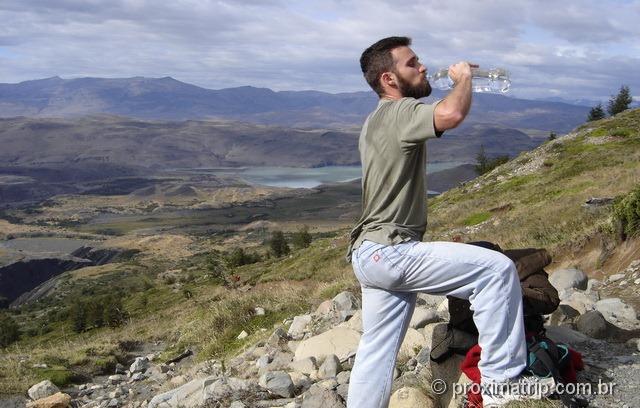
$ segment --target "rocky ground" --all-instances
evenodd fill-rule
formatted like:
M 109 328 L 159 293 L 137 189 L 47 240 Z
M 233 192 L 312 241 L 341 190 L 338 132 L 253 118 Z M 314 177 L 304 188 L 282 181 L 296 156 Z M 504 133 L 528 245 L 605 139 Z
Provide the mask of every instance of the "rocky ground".
M 63 407 L 105 408 L 109 407 L 152 408 L 241 407 L 334 408 L 345 407 L 350 371 L 362 328 L 358 299 L 352 293 L 344 292 L 321 304 L 314 312 L 286 320 L 271 333 L 265 332 L 264 339 L 250 346 L 240 354 L 227 361 L 212 360 L 196 363 L 196 358 L 189 349 L 171 361 L 159 361 L 157 352 L 138 356 L 127 367 L 119 365 L 112 375 L 94 378 L 91 382 L 60 390 L 51 383 L 45 382 L 33 386 L 29 391 L 30 400 L 5 400 L 2 406 Z M 612 285 L 619 286 L 619 281 L 638 287 L 634 283 L 640 273 L 640 260 L 634 262 L 619 276 L 612 276 L 604 282 L 589 279 L 578 269 L 560 270 L 551 275 L 551 282 L 558 289 L 562 304 L 548 319 L 548 337 L 566 343 L 584 355 L 585 369 L 579 373 L 578 380 L 582 387 L 591 386 L 591 392 L 583 389 L 581 395 L 592 407 L 640 407 L 640 323 L 632 306 L 619 298 L 604 297 Z M 434 328 L 448 320 L 447 302 L 444 297 L 421 295 L 399 355 L 390 407 L 395 408 L 453 407 L 462 405 L 462 398 L 451 398 L 451 383 L 468 381 L 459 371 L 460 356 L 453 357 L 440 365 L 429 360 Z M 445 381 L 450 390 L 439 395 L 431 382 L 438 379 Z M 560 406 L 558 401 L 546 401 L 531 406 L 540 407 Z M 256 305 L 255 314 L 270 313 Z M 239 339 L 248 335 L 243 332 L 238 334 Z

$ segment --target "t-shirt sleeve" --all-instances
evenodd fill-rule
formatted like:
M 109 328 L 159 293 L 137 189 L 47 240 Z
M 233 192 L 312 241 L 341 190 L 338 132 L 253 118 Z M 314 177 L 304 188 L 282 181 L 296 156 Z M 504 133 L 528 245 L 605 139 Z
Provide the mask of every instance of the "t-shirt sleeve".
M 403 98 L 398 105 L 398 116 L 397 116 L 399 132 L 398 134 L 402 147 L 407 148 L 425 142 L 428 138 L 440 137 L 444 132 L 436 132 L 434 121 L 434 114 L 435 108 L 440 101 L 433 104 L 426 104 L 414 98 Z

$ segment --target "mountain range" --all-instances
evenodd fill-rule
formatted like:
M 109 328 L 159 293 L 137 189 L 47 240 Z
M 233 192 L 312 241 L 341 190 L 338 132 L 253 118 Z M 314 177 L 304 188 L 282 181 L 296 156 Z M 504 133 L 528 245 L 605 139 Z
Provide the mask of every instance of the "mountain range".
M 367 114 L 376 106 L 377 96 L 372 92 L 358 92 L 333 94 L 315 91 L 274 91 L 266 88 L 242 87 L 212 90 L 185 83 L 169 77 L 159 78 L 134 77 L 130 78 L 87 78 L 65 79 L 53 77 L 14 84 L 0 84 L 0 117 L 30 116 L 45 117 L 73 117 L 95 114 L 110 114 L 145 119 L 172 120 L 203 119 L 223 119 L 291 127 L 330 128 L 360 127 Z M 466 124 L 497 124 L 513 128 L 536 129 L 561 133 L 567 132 L 586 119 L 588 107 L 558 102 L 523 100 L 502 95 L 486 94 L 475 94 L 472 110 Z M 435 90 L 428 100 L 433 101 L 446 95 L 442 91 Z

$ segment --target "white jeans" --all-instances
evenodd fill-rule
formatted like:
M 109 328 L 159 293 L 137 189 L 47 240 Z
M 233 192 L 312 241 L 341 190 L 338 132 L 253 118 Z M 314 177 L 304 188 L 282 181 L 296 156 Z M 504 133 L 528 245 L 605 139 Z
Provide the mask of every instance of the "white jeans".
M 351 375 L 348 396 L 347 408 L 383 408 L 388 406 L 396 357 L 403 340 L 414 310 L 417 292 L 452 296 L 470 300 L 473 318 L 479 332 L 479 344 L 482 349 L 479 366 L 483 382 L 503 381 L 518 376 L 526 366 L 526 349 L 522 310 L 522 295 L 516 269 L 512 261 L 501 253 L 473 245 L 449 242 L 424 242 L 412 241 L 390 246 L 364 241 L 352 256 L 353 268 L 362 288 L 362 306 L 363 334 L 360 341 Z

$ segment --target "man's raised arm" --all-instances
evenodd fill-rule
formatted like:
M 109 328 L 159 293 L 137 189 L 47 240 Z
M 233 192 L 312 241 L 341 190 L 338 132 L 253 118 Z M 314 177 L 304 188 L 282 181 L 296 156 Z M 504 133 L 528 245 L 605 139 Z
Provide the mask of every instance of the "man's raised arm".
M 449 67 L 449 75 L 455 84 L 453 89 L 441 102 L 436 105 L 434 113 L 434 123 L 436 131 L 440 132 L 457 127 L 462 122 L 469 112 L 472 98 L 471 95 L 471 68 L 477 68 L 477 65 L 471 65 L 466 62 L 460 62 Z

